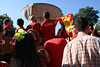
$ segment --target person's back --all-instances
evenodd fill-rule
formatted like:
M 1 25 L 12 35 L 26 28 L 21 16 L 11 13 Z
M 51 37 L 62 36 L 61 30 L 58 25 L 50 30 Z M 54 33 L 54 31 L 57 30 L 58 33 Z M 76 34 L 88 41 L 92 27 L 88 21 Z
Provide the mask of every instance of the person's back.
M 77 18 L 75 21 L 75 27 L 78 32 L 78 36 L 67 44 L 64 49 L 63 58 L 62 63 L 62 67 L 72 66 L 72 67 L 76 66 L 77 67 L 93 67 L 91 66 L 95 67 L 99 67 L 100 65 L 100 51 L 99 53 L 100 49 L 100 38 L 95 37 L 93 36 L 89 36 L 88 34 L 89 30 L 88 21 L 86 19 L 82 18 Z
M 40 25 L 41 24 L 37 23 L 37 20 L 35 16 L 31 16 L 30 19 L 32 22 L 26 27 L 26 31 L 28 31 L 30 29 L 35 30 L 39 35 L 40 33 Z
M 76 65 L 77 66 L 78 64 L 78 67 L 81 66 L 87 66 L 91 67 L 89 66 L 98 67 L 100 66 L 100 52 L 99 54 L 100 46 L 100 38 L 95 37 L 87 35 L 88 34 L 83 33 L 79 33 L 77 37 L 73 40 L 72 39 L 71 43 L 67 44 L 67 46 L 65 47 L 68 47 L 64 49 L 66 49 L 66 53 L 70 54 L 72 57 L 72 61 L 71 61 L 72 63 L 73 61 L 72 66 Z M 66 54 L 66 58 L 67 58 L 65 62 L 68 60 L 69 62 L 71 58 L 71 57 L 67 55 Z M 64 57 L 63 61 L 65 59 Z M 65 58 L 65 55 L 64 56 Z
M 63 38 L 55 38 L 51 39 L 45 42 L 44 47 L 47 51 L 49 54 L 51 58 L 51 64 L 47 66 L 50 67 L 61 67 L 61 65 L 63 53 L 64 48 L 67 43 L 67 41 Z
M 42 40 L 42 44 L 46 43 L 44 42 L 46 41 L 53 38 L 55 35 L 55 29 L 57 22 L 57 20 L 51 20 L 49 19 L 50 15 L 49 12 L 46 12 L 43 14 L 45 19 L 41 24 L 42 31 L 41 32 Z
M 24 22 L 25 21 L 21 18 L 20 17 L 17 21 L 17 25 L 20 27 L 15 30 L 15 35 L 17 33 L 19 29 L 21 29 L 25 30 L 24 26 L 23 28 Z

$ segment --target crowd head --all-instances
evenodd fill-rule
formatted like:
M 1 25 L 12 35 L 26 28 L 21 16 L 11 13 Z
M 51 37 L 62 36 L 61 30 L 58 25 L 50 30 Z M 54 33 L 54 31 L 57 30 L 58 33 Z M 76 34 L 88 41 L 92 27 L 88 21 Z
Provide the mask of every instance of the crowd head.
M 21 18 L 20 17 L 17 21 L 17 25 L 21 26 L 20 27 L 24 25 L 24 20 Z
M 3 40 L 6 42 L 10 43 L 12 40 L 13 35 L 11 31 L 7 30 L 3 32 Z
M 48 12 L 44 12 L 43 15 L 44 18 L 48 19 L 50 17 L 50 13 Z
M 84 18 L 77 18 L 75 21 L 75 27 L 78 32 L 82 31 L 86 31 L 85 30 L 88 25 L 88 21 Z
M 30 29 L 29 28 L 28 33 L 31 33 L 33 37 L 36 42 L 37 43 L 41 43 L 41 39 L 40 41 L 41 38 L 39 34 L 36 34 L 38 33 L 34 30 Z
M 30 20 L 33 22 L 37 22 L 37 20 L 36 16 L 32 15 L 31 17 L 30 15 Z
M 5 19 L 3 22 L 3 24 L 10 26 L 11 26 L 11 22 L 10 19 Z

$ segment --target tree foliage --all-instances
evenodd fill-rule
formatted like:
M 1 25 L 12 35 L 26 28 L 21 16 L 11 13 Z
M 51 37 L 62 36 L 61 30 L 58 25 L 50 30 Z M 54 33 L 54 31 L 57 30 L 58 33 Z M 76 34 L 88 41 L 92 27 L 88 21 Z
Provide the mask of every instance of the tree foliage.
M 13 34 L 15 33 L 15 29 L 16 29 L 13 25 L 13 21 L 11 19 L 7 14 L 2 14 L 4 15 L 0 15 L 0 25 L 4 25 L 3 24 L 4 19 L 8 19 L 7 18 L 11 20 L 11 24 L 10 29 Z
M 76 17 L 81 17 L 86 18 L 89 22 L 94 24 L 97 23 L 99 16 L 97 14 L 100 12 L 97 10 L 93 10 L 93 7 L 86 6 L 88 7 L 79 9 L 79 12 L 74 15 L 73 18 L 74 19 L 78 18 Z
M 100 31 L 100 21 L 98 21 L 97 25 L 96 23 L 97 27 L 97 30 Z

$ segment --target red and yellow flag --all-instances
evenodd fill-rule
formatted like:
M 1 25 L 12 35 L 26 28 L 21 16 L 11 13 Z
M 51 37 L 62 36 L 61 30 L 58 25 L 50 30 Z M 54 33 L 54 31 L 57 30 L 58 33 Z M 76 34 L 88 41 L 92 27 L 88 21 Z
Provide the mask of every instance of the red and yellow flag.
M 72 14 L 67 14 L 69 15 L 66 15 L 62 17 L 61 18 L 65 27 L 66 31 L 70 33 L 71 31 L 71 27 L 73 23 L 73 19 L 71 15 Z

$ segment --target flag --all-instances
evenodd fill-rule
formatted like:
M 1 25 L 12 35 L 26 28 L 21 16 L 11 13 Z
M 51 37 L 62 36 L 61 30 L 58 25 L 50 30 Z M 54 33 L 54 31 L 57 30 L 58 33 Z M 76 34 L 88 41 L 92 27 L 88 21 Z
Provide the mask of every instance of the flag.
M 71 15 L 72 14 L 67 14 L 69 15 L 66 15 L 62 17 L 61 18 L 62 21 L 64 25 L 67 32 L 70 33 L 71 33 L 71 27 L 73 23 L 73 19 Z

